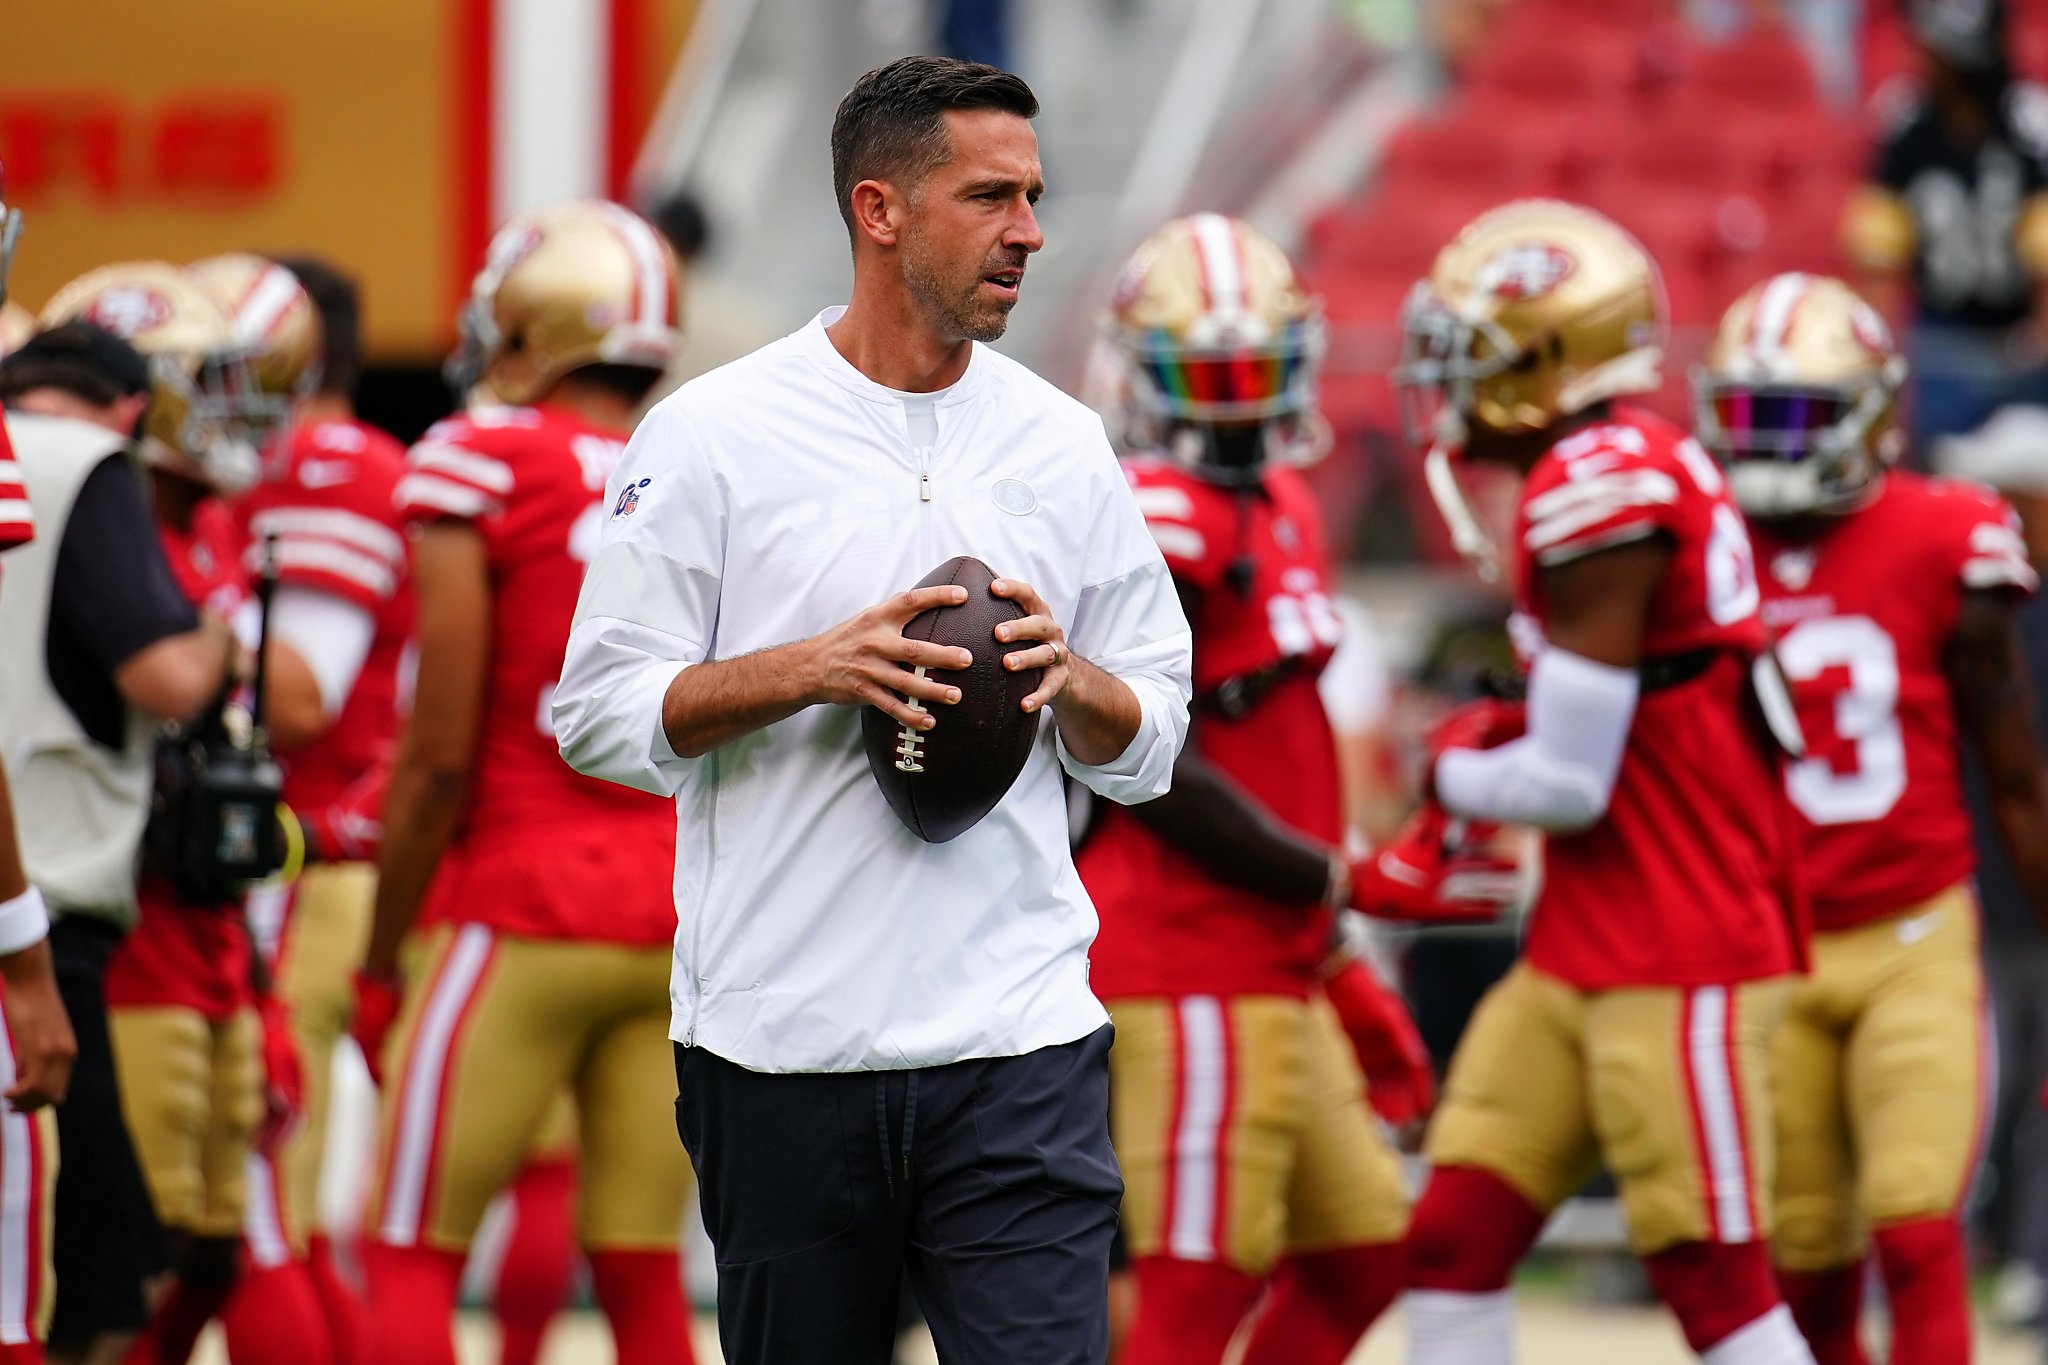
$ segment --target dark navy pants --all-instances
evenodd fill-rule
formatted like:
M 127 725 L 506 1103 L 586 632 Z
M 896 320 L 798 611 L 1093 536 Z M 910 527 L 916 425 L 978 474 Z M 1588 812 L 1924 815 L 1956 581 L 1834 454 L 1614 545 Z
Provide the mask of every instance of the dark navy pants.
M 772 1074 L 753 1072 L 698 1048 L 676 1048 L 678 1126 L 698 1176 L 704 1221 L 717 1254 L 720 1338 L 729 1365 L 888 1365 L 892 1355 L 901 1275 L 907 1270 L 944 1365 L 1102 1365 L 1107 1351 L 1106 1293 L 1109 1253 L 1123 1186 L 1109 1140 L 1107 1058 L 1113 1030 L 1107 1025 L 1085 1039 L 1019 1056 L 892 1072 Z

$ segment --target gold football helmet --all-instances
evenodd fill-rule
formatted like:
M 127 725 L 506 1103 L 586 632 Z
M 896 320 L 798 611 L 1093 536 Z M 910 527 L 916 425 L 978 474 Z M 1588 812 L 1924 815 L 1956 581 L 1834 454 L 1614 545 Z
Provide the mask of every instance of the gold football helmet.
M 1304 290 L 1288 257 L 1271 239 L 1238 219 L 1214 213 L 1200 213 L 1170 221 L 1142 243 L 1124 267 L 1111 304 L 1110 333 L 1123 368 L 1121 443 L 1140 449 L 1163 449 L 1202 475 L 1220 482 L 1255 482 L 1267 457 L 1308 464 L 1328 450 L 1328 429 L 1315 408 L 1316 380 L 1326 341 L 1318 301 Z M 1225 429 L 1236 429 L 1253 439 L 1218 439 Z
M 1856 505 L 1882 478 L 1883 469 L 1899 455 L 1903 439 L 1893 420 L 1906 366 L 1880 316 L 1840 279 L 1801 273 L 1779 274 L 1752 288 L 1729 308 L 1693 381 L 1699 440 L 1728 467 L 1732 495 L 1745 512 L 1764 518 L 1844 511 Z
M 319 388 L 323 338 L 318 310 L 290 270 L 254 253 L 232 253 L 198 261 L 188 268 L 227 303 L 240 341 L 252 350 L 251 368 L 259 391 L 256 400 L 263 412 L 256 436 L 260 448 L 295 420 L 297 408 Z
M 681 267 L 671 247 L 650 224 L 629 210 L 607 201 L 579 200 L 559 203 L 513 218 L 496 232 L 459 319 L 461 345 L 448 365 L 448 377 L 460 395 L 482 383 L 503 403 L 535 403 L 562 377 L 580 366 L 603 364 L 666 370 L 680 342 Z
M 1554 200 L 1522 200 L 1491 209 L 1466 226 L 1438 255 L 1428 278 L 1415 286 L 1403 311 L 1403 357 L 1395 372 L 1412 438 L 1429 446 L 1425 474 L 1460 550 L 1486 564 L 1492 553 L 1458 486 L 1450 463 L 1475 428 L 1505 436 L 1537 434 L 1592 405 L 1621 395 L 1655 390 L 1660 383 L 1667 309 L 1660 274 L 1647 253 L 1626 231 L 1593 210 Z
M 12 353 L 28 340 L 37 330 L 35 315 L 22 305 L 10 301 L 0 304 L 0 359 Z
M 262 413 L 251 364 L 252 350 L 237 337 L 227 304 L 190 272 L 165 262 L 147 261 L 103 266 L 67 284 L 47 303 L 41 318 L 45 327 L 75 320 L 89 321 L 123 337 L 149 360 L 153 388 L 140 446 L 143 457 L 230 494 L 252 487 L 261 470 L 251 431 Z

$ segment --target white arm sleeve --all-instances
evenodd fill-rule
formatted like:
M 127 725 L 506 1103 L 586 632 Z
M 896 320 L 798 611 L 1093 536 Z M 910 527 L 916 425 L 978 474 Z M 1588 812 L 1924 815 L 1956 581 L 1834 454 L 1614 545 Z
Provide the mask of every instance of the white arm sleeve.
M 307 664 L 319 688 L 323 711 L 330 719 L 339 714 L 355 684 L 375 637 L 375 616 L 367 609 L 332 593 L 300 584 L 279 584 L 271 603 L 271 629 L 274 637 L 284 643 Z
M 643 419 L 607 488 L 607 506 L 614 504 L 625 482 L 647 479 L 636 514 L 605 521 L 598 549 L 585 574 L 551 715 L 561 755 L 578 772 L 656 794 L 674 796 L 689 768 L 667 742 L 662 720 L 663 700 L 676 674 L 707 657 L 720 601 L 718 491 L 684 426 L 664 405 Z
M 1619 770 L 1640 688 L 1637 671 L 1601 664 L 1555 648 L 1544 648 L 1530 673 L 1527 734 L 1491 750 L 1452 749 L 1440 756 L 1435 769 L 1436 790 L 1446 810 L 1461 817 L 1531 825 L 1555 833 L 1577 832 L 1595 824 L 1606 812 Z

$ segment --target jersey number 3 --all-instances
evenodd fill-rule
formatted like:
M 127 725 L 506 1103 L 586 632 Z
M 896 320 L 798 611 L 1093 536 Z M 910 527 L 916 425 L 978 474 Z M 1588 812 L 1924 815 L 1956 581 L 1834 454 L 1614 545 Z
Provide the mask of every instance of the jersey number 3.
M 1833 697 L 1833 735 L 1853 752 L 1853 763 L 1843 764 L 1841 749 L 1809 731 L 1818 748 L 1835 750 L 1834 756 L 1814 752 L 1790 766 L 1787 773 L 1788 792 L 1795 806 L 1814 824 L 1827 825 L 1872 821 L 1888 814 L 1905 792 L 1907 779 L 1904 738 L 1897 711 L 1901 676 L 1894 641 L 1874 620 L 1861 615 L 1812 619 L 1798 624 L 1778 642 L 1777 652 L 1784 671 L 1795 687 L 1810 687 L 1831 669 L 1847 669 L 1847 685 Z

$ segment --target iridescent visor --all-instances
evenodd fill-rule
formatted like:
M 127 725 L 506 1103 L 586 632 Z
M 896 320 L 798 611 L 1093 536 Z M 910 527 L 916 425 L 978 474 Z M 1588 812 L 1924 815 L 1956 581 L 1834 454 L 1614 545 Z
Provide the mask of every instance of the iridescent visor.
M 1170 407 L 1192 414 L 1207 414 L 1217 418 L 1236 416 L 1251 420 L 1274 415 L 1296 404 L 1314 354 L 1306 337 L 1291 338 L 1274 345 L 1202 351 L 1174 348 L 1161 336 L 1139 352 L 1138 359 Z
M 1732 459 L 1766 459 L 1790 462 L 1804 459 L 1815 450 L 1823 434 L 1840 425 L 1856 407 L 1856 396 L 1843 391 L 1723 385 L 1713 391 L 1709 398 L 1719 444 Z

